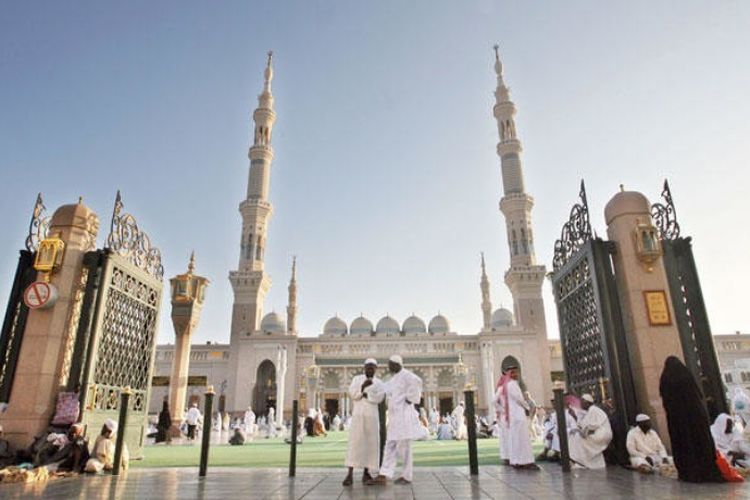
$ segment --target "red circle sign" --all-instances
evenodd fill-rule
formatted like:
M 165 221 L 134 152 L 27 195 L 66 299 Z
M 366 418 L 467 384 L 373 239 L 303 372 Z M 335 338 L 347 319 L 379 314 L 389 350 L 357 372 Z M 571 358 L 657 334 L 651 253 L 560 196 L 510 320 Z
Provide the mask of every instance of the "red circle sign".
M 24 292 L 23 297 L 25 305 L 31 309 L 43 309 L 52 306 L 56 300 L 57 296 L 57 292 L 55 288 L 48 283 L 41 281 L 36 281 L 29 285 Z

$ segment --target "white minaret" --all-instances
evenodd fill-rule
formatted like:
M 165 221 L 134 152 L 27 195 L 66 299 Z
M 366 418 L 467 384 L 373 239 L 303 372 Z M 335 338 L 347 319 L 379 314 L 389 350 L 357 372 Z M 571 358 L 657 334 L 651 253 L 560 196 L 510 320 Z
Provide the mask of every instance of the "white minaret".
M 480 286 L 482 297 L 482 301 L 481 305 L 483 316 L 483 330 L 490 330 L 491 326 L 492 304 L 490 298 L 490 284 L 486 272 L 484 255 L 482 251 L 481 256 L 481 275 Z
M 542 357 L 542 374 L 549 374 L 549 352 L 547 344 L 546 324 L 542 293 L 542 287 L 546 272 L 545 265 L 537 265 L 535 253 L 531 213 L 533 206 L 533 198 L 525 192 L 521 159 L 522 145 L 518 139 L 514 119 L 516 108 L 510 97 L 510 91 L 503 79 L 503 66 L 499 57 L 499 47 L 495 44 L 495 70 L 497 77 L 497 83 L 493 113 L 497 121 L 500 140 L 497 146 L 497 153 L 501 160 L 501 165 L 504 194 L 500 202 L 500 209 L 505 218 L 511 262 L 510 268 L 505 274 L 505 282 L 513 295 L 515 319 L 518 324 L 526 330 L 535 332 L 539 343 L 540 353 L 545 353 Z M 545 375 L 543 381 L 549 386 L 549 376 Z M 545 386 L 545 394 L 550 393 Z
M 287 322 L 287 332 L 290 334 L 296 334 L 297 330 L 296 324 L 297 310 L 297 292 L 296 269 L 296 255 L 293 259 L 291 279 L 288 288 Z
M 258 99 L 258 106 L 252 115 L 255 124 L 253 144 L 249 150 L 250 168 L 246 199 L 240 203 L 239 209 L 242 219 L 241 249 L 238 270 L 230 272 L 229 278 L 234 292 L 234 301 L 231 328 L 231 341 L 243 335 L 252 334 L 258 329 L 263 307 L 264 299 L 271 285 L 271 280 L 264 270 L 264 251 L 266 246 L 268 222 L 272 213 L 272 207 L 268 199 L 271 163 L 273 159 L 273 150 L 271 146 L 272 129 L 276 118 L 273 108 L 274 100 L 271 90 L 271 82 L 273 77 L 272 62 L 272 52 L 269 52 L 264 77 L 264 88 Z

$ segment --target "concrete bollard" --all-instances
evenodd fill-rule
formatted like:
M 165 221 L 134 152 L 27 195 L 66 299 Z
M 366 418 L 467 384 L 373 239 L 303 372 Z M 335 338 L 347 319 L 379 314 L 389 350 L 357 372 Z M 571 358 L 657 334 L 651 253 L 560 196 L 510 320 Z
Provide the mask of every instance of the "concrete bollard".
M 208 455 L 210 444 L 210 439 L 212 424 L 212 413 L 214 393 L 213 386 L 209 386 L 205 394 L 205 398 L 204 419 L 200 459 L 199 472 L 199 477 L 205 477 L 208 463 Z
M 112 473 L 114 475 L 119 475 L 122 463 L 122 455 L 124 443 L 125 429 L 126 429 L 128 408 L 131 394 L 131 390 L 130 387 L 126 387 L 121 391 L 120 398 L 120 407 L 114 459 Z

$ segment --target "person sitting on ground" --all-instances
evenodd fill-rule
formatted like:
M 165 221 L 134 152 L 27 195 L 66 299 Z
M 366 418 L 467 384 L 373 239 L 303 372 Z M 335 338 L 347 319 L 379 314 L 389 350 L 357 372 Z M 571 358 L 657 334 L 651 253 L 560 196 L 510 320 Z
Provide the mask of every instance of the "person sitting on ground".
M 630 429 L 627 435 L 626 445 L 630 458 L 630 464 L 640 472 L 645 473 L 653 473 L 659 468 L 660 464 L 672 464 L 672 459 L 668 455 L 666 450 L 661 440 L 656 431 L 652 429 L 652 425 L 650 417 L 644 414 L 640 414 L 636 416 L 636 426 Z
M 102 428 L 99 436 L 97 436 L 92 453 L 92 457 L 86 462 L 85 471 L 92 473 L 100 473 L 102 470 L 111 471 L 114 465 L 114 459 L 116 444 L 117 423 L 111 419 L 107 419 Z M 124 471 L 128 467 L 129 455 L 126 444 L 123 442 L 123 447 L 121 461 L 121 467 Z
M 82 472 L 90 456 L 88 445 L 88 441 L 83 435 L 84 428 L 82 424 L 77 423 L 72 425 L 66 434 L 67 442 L 55 455 L 51 457 L 51 462 L 56 465 L 56 471 Z
M 736 427 L 731 417 L 725 413 L 721 413 L 717 417 L 711 427 L 711 433 L 717 450 L 723 454 L 732 466 L 746 469 L 750 468 L 750 447 L 744 439 L 742 434 Z
M 442 417 L 438 426 L 437 435 L 437 440 L 453 440 L 453 429 L 451 425 L 448 421 L 446 417 Z
M 246 437 L 243 431 L 239 427 L 235 427 L 233 436 L 228 441 L 230 445 L 242 445 L 245 443 Z
M 547 413 L 545 417 L 541 435 L 542 435 L 542 442 L 544 446 L 543 450 L 536 458 L 537 461 L 556 461 L 560 458 L 552 448 L 552 444 L 554 439 L 557 425 L 556 416 L 556 412 L 554 412 Z
M 326 437 L 327 435 L 323 418 L 323 413 L 318 409 L 315 419 L 313 429 L 313 436 L 322 436 Z
M 606 465 L 603 454 L 612 439 L 612 429 L 607 414 L 600 408 L 594 404 L 594 400 L 592 394 L 584 394 L 581 398 L 581 406 L 584 413 L 579 419 L 576 414 L 577 426 L 571 430 L 569 440 L 570 458 L 577 466 L 589 469 L 604 469 Z

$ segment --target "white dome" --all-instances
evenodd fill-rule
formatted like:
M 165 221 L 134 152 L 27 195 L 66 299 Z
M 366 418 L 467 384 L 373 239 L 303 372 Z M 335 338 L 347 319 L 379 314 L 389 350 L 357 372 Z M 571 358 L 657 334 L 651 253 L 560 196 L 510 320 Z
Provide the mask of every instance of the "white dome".
M 286 329 L 285 321 L 281 317 L 280 315 L 275 312 L 271 312 L 264 316 L 261 322 L 260 329 L 263 333 L 285 333 Z
M 500 308 L 495 311 L 492 315 L 491 322 L 491 326 L 493 330 L 498 329 L 508 328 L 513 326 L 514 319 L 513 314 L 510 310 L 504 308 Z
M 450 324 L 448 319 L 439 314 L 431 319 L 429 323 L 428 330 L 431 335 L 435 335 L 446 334 L 450 332 Z
M 405 320 L 403 324 L 402 331 L 406 334 L 422 334 L 426 333 L 426 327 L 424 321 L 418 317 L 412 315 Z
M 337 316 L 335 316 L 326 321 L 323 330 L 323 335 L 332 336 L 342 336 L 346 335 L 348 330 L 346 323 L 342 319 Z
M 366 317 L 360 316 L 352 321 L 350 328 L 350 334 L 353 335 L 369 336 L 375 331 L 372 324 Z
M 386 316 L 378 321 L 376 328 L 376 334 L 397 335 L 400 333 L 400 328 L 398 322 L 394 319 L 389 316 Z

